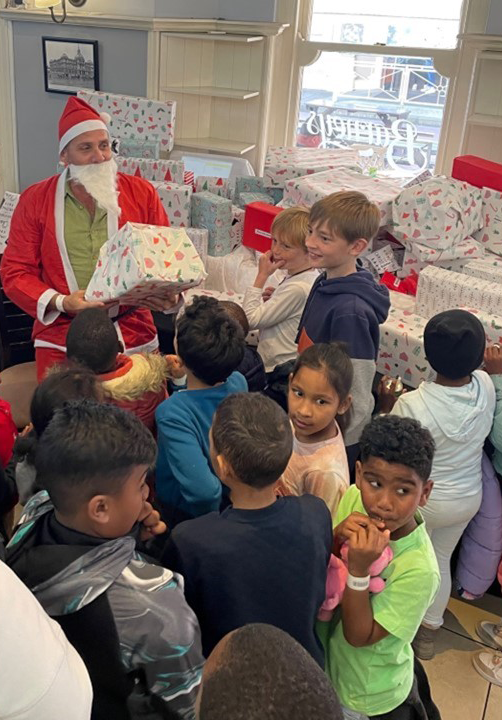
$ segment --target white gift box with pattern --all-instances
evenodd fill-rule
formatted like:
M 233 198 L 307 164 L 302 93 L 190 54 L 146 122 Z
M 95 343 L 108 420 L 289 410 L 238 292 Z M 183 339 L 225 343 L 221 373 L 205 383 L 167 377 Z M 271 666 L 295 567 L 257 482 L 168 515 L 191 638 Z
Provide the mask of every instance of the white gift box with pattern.
M 416 300 L 416 313 L 425 318 L 429 318 L 440 312 L 460 307 L 474 308 L 492 315 L 501 315 L 502 303 L 502 288 L 500 284 L 468 275 L 448 271 L 431 265 L 420 272 Z
M 498 191 L 487 188 L 482 188 L 482 200 L 483 226 L 481 230 L 475 235 L 476 239 L 484 245 L 486 249 L 498 255 L 502 255 L 502 193 Z
M 412 249 L 405 248 L 402 268 L 398 273 L 398 277 L 406 277 L 412 271 L 418 273 L 425 267 L 432 265 L 457 272 L 463 272 L 465 267 L 475 258 L 480 258 L 484 257 L 485 253 L 483 246 L 472 238 L 468 237 L 463 239 L 459 244 L 445 250 L 440 250 L 417 243 L 413 243 Z
M 203 228 L 197 228 L 185 227 L 185 231 L 190 239 L 203 262 L 206 268 L 208 253 L 208 230 Z
M 161 102 L 139 97 L 115 94 L 97 91 L 79 90 L 77 95 L 100 112 L 105 112 L 109 114 L 111 119 L 109 125 L 110 133 L 113 138 L 126 138 L 153 141 L 159 140 L 161 151 L 172 151 L 174 144 L 174 133 L 176 114 L 176 101 Z
M 192 186 L 165 182 L 152 182 L 158 193 L 169 219 L 171 227 L 188 227 L 190 224 L 191 208 L 191 199 L 193 192 Z
M 387 179 L 373 178 L 358 173 L 346 168 L 342 168 L 335 171 L 331 170 L 310 175 L 285 182 L 284 200 L 280 203 L 283 207 L 300 206 L 310 207 L 317 201 L 333 193 L 340 191 L 355 190 L 363 193 L 379 207 L 381 215 L 381 226 L 391 223 L 392 216 L 392 203 L 401 191 L 401 186 L 396 182 Z
M 203 263 L 186 233 L 183 229 L 169 228 L 144 224 L 126 223 L 117 233 L 102 246 L 95 271 L 87 288 L 85 296 L 88 301 L 114 302 L 134 305 L 142 300 L 153 297 L 165 297 L 167 292 L 179 292 L 199 284 L 206 276 Z
M 270 146 L 267 151 L 264 170 L 264 186 L 279 187 L 284 187 L 286 181 L 292 179 L 315 173 L 343 168 L 350 168 L 356 172 L 362 172 L 357 163 L 358 156 L 355 150 L 348 148 L 334 149 L 302 148 L 275 146 Z
M 467 183 L 449 178 L 436 177 L 403 190 L 395 200 L 392 208 L 393 236 L 412 252 L 415 242 L 440 250 L 445 250 L 457 244 L 477 231 L 482 225 L 482 211 L 481 190 Z
M 184 162 L 177 160 L 163 160 L 126 157 L 117 157 L 116 160 L 119 171 L 127 174 L 139 176 L 150 181 L 161 182 L 173 182 L 181 185 L 185 184 L 184 179 Z
M 198 176 L 195 180 L 195 192 L 209 192 L 227 198 L 231 198 L 231 193 L 228 179 L 214 176 Z
M 484 259 L 470 261 L 464 268 L 464 273 L 471 276 L 498 283 L 502 285 L 502 259 L 496 260 L 494 255 L 494 259 L 482 258 Z M 502 315 L 502 307 L 500 311 Z

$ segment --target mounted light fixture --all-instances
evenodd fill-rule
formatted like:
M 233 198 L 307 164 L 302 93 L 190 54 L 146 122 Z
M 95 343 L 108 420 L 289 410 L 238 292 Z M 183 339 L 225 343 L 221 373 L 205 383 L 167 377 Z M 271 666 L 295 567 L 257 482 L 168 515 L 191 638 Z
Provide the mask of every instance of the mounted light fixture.
M 66 0 L 35 0 L 35 7 L 43 9 L 49 7 L 53 21 L 60 24 L 64 22 L 67 16 L 66 5 Z M 81 7 L 85 4 L 87 0 L 68 0 L 72 6 L 77 7 Z M 62 3 L 62 14 L 59 19 L 54 13 L 54 7 Z

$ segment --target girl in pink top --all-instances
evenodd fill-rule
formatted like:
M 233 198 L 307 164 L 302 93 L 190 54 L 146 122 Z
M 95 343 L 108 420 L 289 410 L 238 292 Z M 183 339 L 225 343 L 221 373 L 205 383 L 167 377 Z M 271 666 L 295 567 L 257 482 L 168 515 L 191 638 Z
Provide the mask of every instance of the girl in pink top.
M 353 375 L 352 363 L 343 343 L 318 343 L 309 347 L 299 356 L 290 376 L 288 397 L 289 415 L 294 431 L 293 453 L 279 484 L 278 493 L 285 495 L 295 495 L 312 494 L 323 499 L 334 517 L 341 497 L 349 486 L 349 470 L 343 438 L 339 423 L 351 404 L 350 392 Z

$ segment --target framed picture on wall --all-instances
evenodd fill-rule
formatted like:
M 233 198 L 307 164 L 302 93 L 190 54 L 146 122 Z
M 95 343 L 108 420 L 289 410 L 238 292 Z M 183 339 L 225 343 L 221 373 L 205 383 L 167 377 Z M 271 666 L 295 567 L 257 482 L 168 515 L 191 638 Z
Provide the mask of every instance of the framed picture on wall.
M 66 94 L 76 94 L 79 89 L 99 90 L 98 42 L 94 40 L 82 40 L 71 38 L 44 37 L 42 39 L 45 88 L 46 92 Z

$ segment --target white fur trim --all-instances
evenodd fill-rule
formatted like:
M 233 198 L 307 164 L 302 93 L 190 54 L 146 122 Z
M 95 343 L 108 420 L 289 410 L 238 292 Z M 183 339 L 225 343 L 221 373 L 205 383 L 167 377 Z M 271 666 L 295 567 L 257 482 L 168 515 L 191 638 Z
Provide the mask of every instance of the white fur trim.
M 36 339 L 34 343 L 34 347 L 37 348 L 43 348 L 56 349 L 60 351 L 65 354 L 66 354 L 66 347 L 61 346 L 47 341 Z
M 37 319 L 45 326 L 52 324 L 61 313 L 57 310 L 47 312 L 47 307 L 53 297 L 59 295 L 57 291 L 52 289 L 48 289 L 42 293 L 38 299 L 37 304 Z
M 55 230 L 58 246 L 62 261 L 66 280 L 71 294 L 79 289 L 73 269 L 70 262 L 64 236 L 64 210 L 66 186 L 66 182 L 68 175 L 68 167 L 60 176 L 57 183 L 54 207 L 55 217 Z
M 59 145 L 59 150 L 60 154 L 64 150 L 68 143 L 79 135 L 83 133 L 95 130 L 104 130 L 109 134 L 108 128 L 105 122 L 101 119 L 96 119 L 92 120 L 88 120 L 78 123 L 67 130 L 60 140 Z
M 106 112 L 100 112 L 100 116 L 103 122 L 104 122 L 108 125 L 110 124 L 111 120 L 112 119 L 110 114 Z

